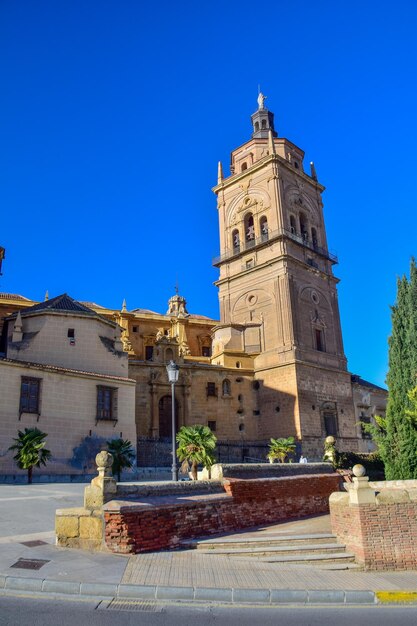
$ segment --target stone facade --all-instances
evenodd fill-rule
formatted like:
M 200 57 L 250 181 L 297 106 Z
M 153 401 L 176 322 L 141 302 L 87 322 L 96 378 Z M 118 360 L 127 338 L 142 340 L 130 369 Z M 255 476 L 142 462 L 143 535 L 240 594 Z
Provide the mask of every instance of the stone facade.
M 44 469 L 35 470 L 35 474 L 72 475 L 83 475 L 95 470 L 92 447 L 103 447 L 105 441 L 120 437 L 136 442 L 136 431 L 134 415 L 135 397 L 135 382 L 127 377 L 128 355 L 122 351 L 116 324 L 98 317 L 93 311 L 85 310 L 69 297 L 51 302 L 51 308 L 34 306 L 8 318 L 4 328 L 5 356 L 0 359 L 0 439 L 1 443 L 0 474 L 15 475 L 25 474 L 24 470 L 18 470 L 11 452 L 6 452 L 19 430 L 36 427 L 48 434 L 46 447 L 52 452 L 52 459 Z M 102 412 L 98 405 L 99 390 L 107 390 L 112 399 L 111 413 Z M 63 303 L 65 308 L 58 308 Z
M 232 152 L 230 176 L 225 176 L 220 164 L 215 191 L 219 217 L 220 255 L 213 263 L 219 270 L 220 321 L 188 313 L 185 299 L 178 293 L 171 297 L 165 315 L 141 308 L 128 310 L 125 301 L 119 311 L 93 303 L 84 303 L 103 320 L 118 324 L 121 330 L 120 342 L 130 361 L 113 356 L 109 364 L 110 370 L 117 364 L 117 375 L 127 375 L 136 382 L 135 414 L 137 435 L 142 438 L 164 440 L 171 436 L 171 391 L 164 368 L 172 358 L 180 365 L 180 377 L 176 389 L 177 425 L 208 424 L 223 445 L 239 446 L 238 462 L 248 455 L 253 443 L 266 445 L 271 437 L 296 436 L 298 452 L 313 460 L 321 460 L 325 435 L 335 435 L 341 450 L 368 451 L 371 447 L 358 422 L 384 410 L 386 391 L 348 373 L 343 346 L 337 295 L 337 277 L 332 273 L 337 258 L 328 250 L 321 195 L 325 188 L 318 182 L 314 166 L 308 174 L 303 165 L 304 152 L 288 140 L 277 136 L 271 111 L 261 107 L 252 116 L 253 134 L 250 140 Z M 31 343 L 35 362 L 47 363 L 57 346 L 60 321 L 49 320 L 49 335 L 42 346 L 35 336 Z M 101 361 L 100 356 L 113 339 L 109 326 L 105 339 L 87 336 L 90 331 L 80 323 L 77 332 L 88 353 L 97 355 L 97 363 L 91 364 L 93 371 Z M 0 294 L 0 316 L 26 310 L 36 304 L 19 295 Z M 62 357 L 67 367 L 79 368 L 75 350 L 64 342 Z
M 387 394 L 386 390 L 363 379 L 356 375 L 352 375 L 352 386 L 357 428 L 357 434 L 359 441 L 359 450 L 362 452 L 371 452 L 375 450 L 375 445 L 370 436 L 362 427 L 360 423 L 371 423 L 376 415 L 385 417 Z

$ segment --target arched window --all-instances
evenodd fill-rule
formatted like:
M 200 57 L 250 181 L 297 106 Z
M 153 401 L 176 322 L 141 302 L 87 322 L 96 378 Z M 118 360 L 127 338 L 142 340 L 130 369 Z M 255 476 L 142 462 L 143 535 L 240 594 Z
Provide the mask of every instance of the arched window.
M 222 383 L 222 395 L 225 396 L 230 396 L 231 394 L 231 385 L 230 380 L 226 379 L 224 379 Z
M 300 229 L 301 235 L 304 241 L 307 242 L 309 237 L 308 236 L 307 220 L 305 215 L 301 212 L 299 216 L 300 225 Z
M 245 237 L 246 245 L 247 247 L 251 247 L 255 242 L 254 219 L 252 213 L 248 213 L 245 217 L 244 223 L 245 227 Z
M 264 118 L 261 123 L 261 127 L 262 129 L 266 129 L 266 121 Z
M 292 234 L 297 234 L 297 230 L 295 217 L 292 214 L 290 217 L 290 230 Z
M 245 171 L 246 169 L 247 171 L 247 166 L 248 168 L 247 162 L 243 162 L 241 166 L 241 172 Z
M 255 122 L 255 132 L 259 131 L 259 122 Z
M 168 362 L 172 360 L 173 360 L 174 356 L 173 354 L 173 350 L 171 348 L 167 348 L 165 352 L 165 361 Z
M 240 237 L 239 232 L 236 228 L 232 233 L 232 241 L 233 251 L 234 253 L 238 253 L 240 250 Z
M 261 240 L 263 241 L 267 241 L 268 239 L 268 225 L 267 218 L 263 215 L 260 219 L 260 226 Z
M 312 228 L 311 231 L 312 243 L 314 248 L 316 249 L 318 246 L 317 232 L 315 228 Z

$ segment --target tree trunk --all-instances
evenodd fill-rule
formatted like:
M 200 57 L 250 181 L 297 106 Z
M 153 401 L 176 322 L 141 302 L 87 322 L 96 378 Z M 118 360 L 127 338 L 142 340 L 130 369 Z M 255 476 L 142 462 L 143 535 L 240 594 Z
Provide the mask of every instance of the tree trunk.
M 32 479 L 33 467 L 29 467 L 28 470 L 28 484 L 32 484 Z
M 198 476 L 197 471 L 198 464 L 194 461 L 193 460 L 191 468 L 191 472 L 193 480 L 197 480 Z

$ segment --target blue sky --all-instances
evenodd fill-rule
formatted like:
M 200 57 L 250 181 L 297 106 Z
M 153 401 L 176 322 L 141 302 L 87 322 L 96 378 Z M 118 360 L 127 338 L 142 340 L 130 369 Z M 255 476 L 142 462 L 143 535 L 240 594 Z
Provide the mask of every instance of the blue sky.
M 0 289 L 38 299 L 66 292 L 76 298 L 118 308 L 126 297 L 128 308 L 144 307 L 164 313 L 177 279 L 190 311 L 218 318 L 217 270 L 210 265 L 219 248 L 216 203 L 210 188 L 216 183 L 217 161 L 222 160 L 227 171 L 231 150 L 251 137 L 250 114 L 255 110 L 258 83 L 268 98 L 266 104 L 275 114 L 277 132 L 307 151 L 305 162 L 314 161 L 320 182 L 327 188 L 323 198 L 329 248 L 338 254 L 339 296 L 345 347 L 350 370 L 381 385 L 385 381 L 388 337 L 390 330 L 390 305 L 395 301 L 396 277 L 408 272 L 410 257 L 417 254 L 416 126 L 417 5 L 414 0 L 351 2 L 266 0 L 259 4 L 243 0 L 199 2 L 189 0 L 146 2 L 139 0 L 3 0 L 0 4 L 0 142 L 0 244 L 7 248 Z

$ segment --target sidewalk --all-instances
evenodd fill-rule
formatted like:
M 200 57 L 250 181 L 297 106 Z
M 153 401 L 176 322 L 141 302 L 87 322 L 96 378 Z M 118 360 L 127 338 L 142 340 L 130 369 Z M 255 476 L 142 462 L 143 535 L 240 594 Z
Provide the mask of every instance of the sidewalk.
M 212 554 L 201 554 L 196 550 L 187 550 L 142 554 L 129 557 L 107 553 L 95 553 L 55 547 L 53 530 L 0 537 L 0 589 L 17 591 L 74 594 L 142 599 L 177 600 L 192 600 L 226 602 L 299 603 L 343 603 L 356 604 L 397 601 L 402 592 L 416 592 L 406 600 L 417 602 L 417 571 L 399 572 L 364 572 L 352 570 L 333 571 L 307 565 L 281 565 L 259 562 L 255 559 L 228 557 Z M 271 534 L 296 534 L 329 532 L 329 515 L 284 523 L 239 533 L 243 538 Z M 393 592 L 388 598 L 378 592 Z M 12 529 L 13 520 L 9 520 Z

